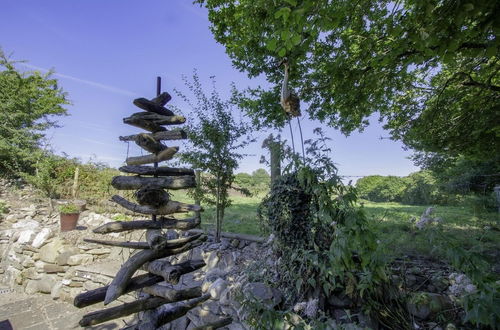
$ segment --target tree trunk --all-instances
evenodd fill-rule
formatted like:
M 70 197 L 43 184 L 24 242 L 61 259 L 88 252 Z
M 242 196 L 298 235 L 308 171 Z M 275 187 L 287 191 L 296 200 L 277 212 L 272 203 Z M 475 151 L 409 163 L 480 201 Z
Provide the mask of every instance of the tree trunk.
M 88 239 L 84 238 L 83 241 L 90 243 L 98 244 L 110 246 L 116 246 L 125 248 L 140 249 L 149 249 L 150 245 L 146 242 L 134 242 L 126 241 L 128 242 L 116 241 L 110 241 L 102 240 Z M 204 233 L 196 233 L 196 234 L 181 238 L 172 240 L 167 240 L 163 248 L 176 248 L 181 247 L 187 243 L 195 240 L 199 238 Z
M 153 133 L 148 133 L 148 135 L 152 137 L 156 140 L 158 141 L 165 140 L 176 140 L 185 139 L 187 138 L 187 134 L 184 130 L 180 129 L 175 129 L 173 130 L 166 130 Z M 130 135 L 128 136 L 120 136 L 119 139 L 121 141 L 135 141 L 138 137 L 138 135 Z
M 151 102 L 163 107 L 167 103 L 172 99 L 170 98 L 172 98 L 170 94 L 166 92 L 164 92 L 152 99 L 151 98 Z
M 195 175 L 195 171 L 191 169 L 183 168 L 177 168 L 167 167 L 163 166 L 155 168 L 151 166 L 123 166 L 118 169 L 122 172 L 143 175 L 169 176 L 182 176 L 186 175 L 193 176 Z
M 176 213 L 183 213 L 192 211 L 197 212 L 203 211 L 202 207 L 198 205 L 190 204 L 183 203 L 174 201 L 169 201 L 164 205 L 158 208 L 153 207 L 145 205 L 144 206 L 133 203 L 118 195 L 114 195 L 110 200 L 129 210 L 136 213 L 155 215 L 166 215 Z
M 274 183 L 277 178 L 280 177 L 281 173 L 281 143 L 278 141 L 271 141 L 269 144 L 270 156 L 271 178 L 271 184 Z
M 121 232 L 130 230 L 145 229 L 172 229 L 187 230 L 196 228 L 202 221 L 199 214 L 194 217 L 185 219 L 181 219 L 167 218 L 162 217 L 156 221 L 148 220 L 124 221 L 120 221 L 110 222 L 105 224 L 98 227 L 93 230 L 94 233 L 104 234 L 114 232 Z
M 152 186 L 147 185 L 134 192 L 134 196 L 140 205 L 146 205 L 157 208 L 162 206 L 166 204 L 170 199 L 170 195 L 163 189 Z
M 140 128 L 148 131 L 154 133 L 162 131 L 166 131 L 166 128 L 161 126 L 158 124 L 152 121 L 139 118 L 135 117 L 126 117 L 128 118 L 123 118 L 123 122 L 126 124 Z
M 130 176 L 117 176 L 113 177 L 111 184 L 115 189 L 122 190 L 136 190 L 141 188 L 147 185 L 152 187 L 168 189 L 180 189 L 193 188 L 196 184 L 194 176 L 184 175 L 185 176 L 180 176 L 160 177 L 156 178 L 152 177 Z
M 122 119 L 126 123 L 141 121 L 144 121 L 156 124 L 157 125 L 176 125 L 185 123 L 186 119 L 182 116 L 178 116 L 174 115 L 170 116 L 161 115 L 156 113 L 148 112 L 137 112 L 139 113 L 134 113 L 129 117 Z
M 109 286 L 106 293 L 104 304 L 106 305 L 115 300 L 124 293 L 133 274 L 145 263 L 149 261 L 181 253 L 189 250 L 197 246 L 201 245 L 206 237 L 187 244 L 180 248 L 156 251 L 152 250 L 143 250 L 130 257 L 122 266 Z
M 164 150 L 155 155 L 156 154 L 151 154 L 143 156 L 129 157 L 126 160 L 127 165 L 140 165 L 152 163 L 155 163 L 172 159 L 175 154 L 178 150 L 178 147 L 169 147 Z
M 233 321 L 234 320 L 230 317 L 225 317 L 227 318 L 220 318 L 222 319 L 197 327 L 191 329 L 193 330 L 213 330 L 221 328 L 232 323 Z

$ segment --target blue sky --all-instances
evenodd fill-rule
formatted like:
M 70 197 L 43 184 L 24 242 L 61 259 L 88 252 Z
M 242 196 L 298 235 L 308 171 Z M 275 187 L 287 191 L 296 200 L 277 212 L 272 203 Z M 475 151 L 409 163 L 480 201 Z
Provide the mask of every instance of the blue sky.
M 231 81 L 240 89 L 250 86 L 267 85 L 263 79 L 249 80 L 246 75 L 233 68 L 223 46 L 216 43 L 210 32 L 206 11 L 185 0 L 151 0 L 147 1 L 111 0 L 106 1 L 94 0 L 79 1 L 57 0 L 44 1 L 34 0 L 3 0 L 0 15 L 0 47 L 7 53 L 13 53 L 12 58 L 27 60 L 25 68 L 43 70 L 54 69 L 60 85 L 67 93 L 72 105 L 68 107 L 69 116 L 59 120 L 62 127 L 51 131 L 48 135 L 52 147 L 58 153 L 64 152 L 85 161 L 90 158 L 116 166 L 122 165 L 127 153 L 127 144 L 119 141 L 117 136 L 137 133 L 139 129 L 122 124 L 122 118 L 139 110 L 132 105 L 132 99 L 139 97 L 153 97 L 155 92 L 156 75 L 163 78 L 163 89 L 172 93 L 173 87 L 185 92 L 182 75 L 191 75 L 195 67 L 208 89 L 209 76 L 216 76 L 218 90 L 223 96 L 228 95 Z M 387 135 L 375 118 L 371 118 L 371 125 L 362 133 L 354 133 L 347 138 L 330 127 L 324 129 L 332 139 L 333 159 L 338 165 L 341 175 L 366 175 L 375 174 L 403 176 L 418 170 L 407 157 L 412 153 L 403 150 L 401 143 L 379 138 Z M 252 155 L 242 161 L 239 171 L 250 172 L 260 167 L 259 160 L 262 154 L 261 141 L 271 132 L 255 132 L 258 141 L 245 151 Z M 313 128 L 321 125 L 302 117 L 304 138 L 311 137 Z M 139 155 L 142 151 L 130 143 L 129 155 Z M 171 104 L 184 108 L 179 99 L 174 97 Z M 299 135 L 294 123 L 295 137 Z M 288 128 L 283 135 L 288 138 Z

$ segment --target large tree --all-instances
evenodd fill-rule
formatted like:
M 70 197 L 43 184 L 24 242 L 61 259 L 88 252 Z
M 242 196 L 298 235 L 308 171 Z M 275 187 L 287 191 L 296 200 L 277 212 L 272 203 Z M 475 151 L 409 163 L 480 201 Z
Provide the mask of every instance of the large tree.
M 9 174 L 16 174 L 21 171 L 26 172 L 34 170 L 34 165 L 44 133 L 48 129 L 57 125 L 53 117 L 67 114 L 64 105 L 69 103 L 65 95 L 58 86 L 56 80 L 51 78 L 49 74 L 42 74 L 38 72 L 19 71 L 15 66 L 16 63 L 10 60 L 0 49 L 0 173 Z
M 368 117 L 377 111 L 394 138 L 402 139 L 406 145 L 419 150 L 442 152 L 452 155 L 462 154 L 484 159 L 499 151 L 500 123 L 498 113 L 500 106 L 500 68 L 498 56 L 499 42 L 497 35 L 500 30 L 500 2 L 493 0 L 418 0 L 377 1 L 325 0 L 198 0 L 208 8 L 212 31 L 217 41 L 224 45 L 235 66 L 253 76 L 264 74 L 276 87 L 270 90 L 252 89 L 242 101 L 257 123 L 264 125 L 282 125 L 286 117 L 279 107 L 278 96 L 283 69 L 279 64 L 284 58 L 291 64 L 291 84 L 307 104 L 310 117 L 321 120 L 347 134 L 368 124 Z

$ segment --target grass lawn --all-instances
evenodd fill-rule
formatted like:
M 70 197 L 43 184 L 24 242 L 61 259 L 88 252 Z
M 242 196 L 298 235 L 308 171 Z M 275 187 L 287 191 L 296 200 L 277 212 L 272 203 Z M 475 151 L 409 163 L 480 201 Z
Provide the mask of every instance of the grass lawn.
M 417 230 L 410 221 L 411 217 L 419 218 L 428 206 L 417 206 L 394 203 L 375 203 L 363 200 L 361 203 L 374 229 L 378 232 L 378 236 L 381 243 L 388 246 L 388 252 L 395 255 L 410 254 L 433 254 L 438 256 L 440 251 L 436 250 L 429 244 L 426 231 Z M 443 232 L 447 238 L 460 242 L 460 246 L 467 249 L 474 247 L 483 255 L 493 262 L 500 262 L 500 217 L 498 213 L 476 212 L 469 207 L 449 206 L 435 206 L 433 216 L 443 218 L 442 224 Z M 262 235 L 257 218 L 257 208 L 263 196 L 250 197 L 232 196 L 233 205 L 226 210 L 223 226 L 223 231 L 258 235 Z M 214 228 L 215 220 L 214 207 L 206 207 L 202 215 L 202 228 Z M 173 198 L 182 201 L 191 201 L 191 199 L 182 192 L 175 192 Z

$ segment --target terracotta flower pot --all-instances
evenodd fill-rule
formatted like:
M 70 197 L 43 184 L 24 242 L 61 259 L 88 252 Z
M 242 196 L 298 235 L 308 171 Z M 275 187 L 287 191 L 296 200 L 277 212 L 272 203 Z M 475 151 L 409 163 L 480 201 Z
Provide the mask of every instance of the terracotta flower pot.
M 70 231 L 75 229 L 78 221 L 79 215 L 79 213 L 63 214 L 62 212 L 60 215 L 60 227 L 61 231 Z

